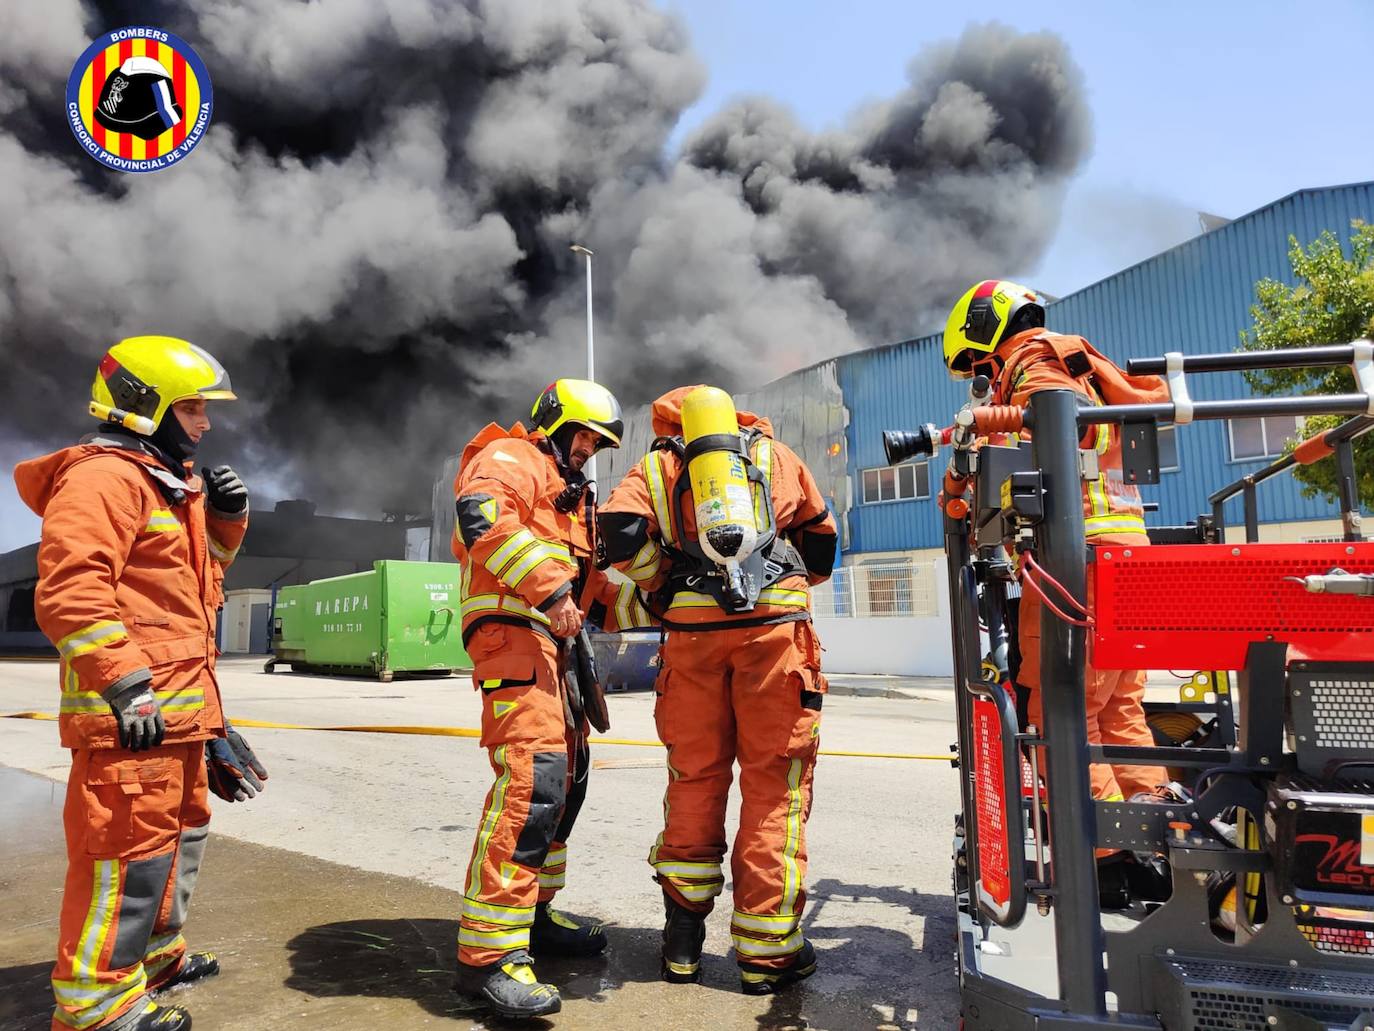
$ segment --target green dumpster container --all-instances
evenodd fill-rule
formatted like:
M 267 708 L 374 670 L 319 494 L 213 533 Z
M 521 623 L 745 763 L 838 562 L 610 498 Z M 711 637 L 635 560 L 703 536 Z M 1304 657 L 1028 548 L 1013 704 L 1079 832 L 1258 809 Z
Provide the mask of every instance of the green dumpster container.
M 279 590 L 273 625 L 274 663 L 290 663 L 293 668 L 374 676 L 386 683 L 398 672 L 447 672 L 472 665 L 462 645 L 458 579 L 460 568 L 456 564 L 379 560 L 371 571 L 321 580 Z

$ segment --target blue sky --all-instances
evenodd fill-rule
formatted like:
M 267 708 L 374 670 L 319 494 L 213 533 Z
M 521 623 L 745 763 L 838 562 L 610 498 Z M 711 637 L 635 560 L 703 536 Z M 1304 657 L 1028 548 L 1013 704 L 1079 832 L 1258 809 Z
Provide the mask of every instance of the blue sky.
M 1198 209 L 1233 218 L 1301 188 L 1374 179 L 1374 132 L 1366 119 L 1371 88 L 1369 49 L 1374 42 L 1374 3 L 1364 0 L 1303 4 L 1275 0 L 1166 2 L 1135 5 L 1100 1 L 1006 5 L 992 9 L 995 19 L 1023 31 L 1052 31 L 1063 38 L 1083 71 L 1095 134 L 1093 154 L 1068 191 L 1062 226 L 1037 268 L 989 270 L 989 274 L 1023 277 L 1052 294 L 1065 294 L 1182 241 L 1196 232 Z M 785 103 L 813 129 L 839 124 L 857 104 L 889 95 L 904 86 L 907 63 L 925 44 L 955 37 L 977 16 L 973 6 L 915 0 L 676 0 L 670 5 L 684 18 L 709 77 L 706 92 L 679 127 L 679 136 L 738 94 L 763 93 Z
M 1068 189 L 1063 221 L 1040 264 L 1030 269 L 990 269 L 988 274 L 1020 277 L 1053 294 L 1064 295 L 1181 241 L 1197 231 L 1197 210 L 1235 217 L 1301 188 L 1374 179 L 1374 130 L 1369 126 L 1370 45 L 1374 38 L 1374 4 L 1367 0 L 1334 0 L 1303 5 L 1277 0 L 1134 4 L 1097 1 L 1000 8 L 996 19 L 1025 31 L 1051 30 L 1064 38 L 1084 74 L 1096 139 L 1091 157 Z M 901 89 L 909 60 L 928 43 L 955 37 L 972 19 L 967 5 L 898 0 L 673 0 L 708 74 L 707 89 L 679 126 L 677 140 L 734 96 L 758 92 L 790 106 L 803 123 L 817 129 L 840 123 L 853 108 Z M 8 477 L 0 485 L 0 552 L 36 540 L 39 523 L 18 501 Z M 26 456 L 0 449 L 0 467 L 7 469 Z

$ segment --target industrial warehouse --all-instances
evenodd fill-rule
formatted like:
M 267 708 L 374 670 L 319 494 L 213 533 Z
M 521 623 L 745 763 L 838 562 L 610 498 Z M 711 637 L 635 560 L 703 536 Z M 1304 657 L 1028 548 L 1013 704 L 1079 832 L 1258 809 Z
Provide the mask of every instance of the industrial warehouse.
M 0 337 L 7 362 L 0 531 L 0 1031 L 236 1031 L 259 1028 L 868 1031 L 1374 1031 L 1374 533 L 1374 151 L 1349 121 L 1363 72 L 1330 44 L 1374 34 L 1374 9 L 1336 0 L 1321 11 L 1168 5 L 1144 19 L 1053 4 L 990 15 L 882 0 L 831 6 L 701 0 L 416 0 L 132 5 L 103 0 L 17 0 L 0 36 Z

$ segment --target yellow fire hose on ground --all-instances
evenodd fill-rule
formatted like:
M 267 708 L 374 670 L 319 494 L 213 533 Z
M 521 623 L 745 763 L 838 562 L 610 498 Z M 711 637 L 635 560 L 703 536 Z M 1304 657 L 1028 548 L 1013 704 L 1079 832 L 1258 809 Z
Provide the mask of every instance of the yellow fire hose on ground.
M 234 717 L 231 721 L 235 727 L 300 731 L 392 734 L 447 737 L 474 738 L 480 737 L 480 729 L 465 727 L 387 725 L 363 726 L 315 726 L 246 719 Z M 844 750 L 822 750 L 819 755 L 865 758 L 950 762 L 951 756 L 902 753 L 872 752 Z M 662 748 L 661 742 L 649 740 L 596 737 L 595 743 L 602 745 Z M 0 718 L 56 721 L 56 714 L 39 712 L 19 712 L 5 714 Z

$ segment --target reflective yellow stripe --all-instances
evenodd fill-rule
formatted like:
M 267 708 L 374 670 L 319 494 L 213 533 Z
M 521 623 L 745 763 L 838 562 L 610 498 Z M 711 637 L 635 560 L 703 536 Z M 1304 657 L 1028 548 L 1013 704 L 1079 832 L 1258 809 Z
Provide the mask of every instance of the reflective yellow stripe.
M 671 546 L 675 546 L 675 537 L 669 510 L 667 492 L 664 484 L 662 468 L 657 452 L 651 452 L 643 459 L 643 469 L 663 541 Z
M 1104 454 L 1108 449 L 1110 445 L 1110 425 L 1106 423 L 1100 423 L 1097 428 L 1095 442 L 1095 450 L 1100 454 Z
M 771 491 L 772 453 L 772 443 L 769 438 L 761 436 L 754 444 L 753 464 L 760 469 L 764 479 L 764 490 L 753 488 L 756 529 L 762 532 L 766 527 L 766 509 L 764 491 Z
M 527 927 L 533 924 L 535 907 L 509 907 L 487 903 L 464 897 L 461 912 L 463 917 L 484 922 L 510 927 Z
M 809 591 L 801 590 L 777 588 L 767 588 L 760 592 L 759 603 L 778 605 L 784 607 L 797 607 L 806 608 L 809 602 Z
M 552 873 L 546 873 L 541 871 L 538 876 L 538 886 L 542 889 L 560 889 L 566 886 L 566 872 Z
M 683 876 L 701 879 L 711 877 L 722 877 L 722 867 L 717 863 L 681 862 L 669 861 L 654 864 L 659 873 L 671 876 Z
M 801 787 L 803 761 L 799 758 L 790 760 L 788 774 L 788 807 L 786 837 L 782 853 L 784 872 L 784 882 L 780 910 L 782 914 L 790 914 L 795 907 L 801 884 L 801 878 L 797 856 L 800 846 L 802 830 L 803 793 Z
M 1112 533 L 1121 533 L 1128 532 L 1145 534 L 1146 529 L 1143 517 L 1129 514 L 1113 514 L 1098 516 L 1089 516 L 1085 518 L 1085 536 L 1091 536 Z
M 516 930 L 487 932 L 475 930 L 466 926 L 460 926 L 458 940 L 460 945 L 466 945 L 472 947 L 513 950 L 529 946 L 530 932 L 528 927 Z
M 617 629 L 623 630 L 633 625 L 633 606 L 636 596 L 636 589 L 634 583 L 622 585 L 618 591 L 615 606 Z
M 102 646 L 128 636 L 123 622 L 106 620 L 92 624 L 60 640 L 57 644 L 57 648 L 62 658 L 69 660 L 88 653 Z
M 1099 476 L 1094 480 L 1090 481 L 1085 485 L 1088 493 L 1091 512 L 1094 516 L 1100 516 L 1108 514 L 1110 510 L 1106 490 L 1106 483 L 1105 476 Z
M 154 690 L 154 695 L 158 700 L 161 709 L 164 713 L 194 711 L 204 708 L 205 700 L 203 689 L 194 688 L 183 690 Z M 84 713 L 109 713 L 109 703 L 97 692 L 80 691 L 62 694 L 59 709 L 61 713 L 77 714 Z
M 546 625 L 550 624 L 550 618 L 517 598 L 508 595 L 488 594 L 473 596 L 462 601 L 460 607 L 461 617 L 465 618 L 470 615 L 479 612 L 508 612 L 532 619 Z
M 499 576 L 502 568 L 522 551 L 536 543 L 536 539 L 532 533 L 522 528 L 511 534 L 486 560 L 483 564 L 493 575 Z
M 564 864 L 567 860 L 567 848 L 563 847 L 558 849 L 549 851 L 542 865 L 546 868 Z
M 576 568 L 576 563 L 566 549 L 561 550 L 554 546 L 541 542 L 522 553 L 512 566 L 500 577 L 509 587 L 516 588 L 535 569 L 546 561 L 554 561 Z
M 146 986 L 146 974 L 142 967 L 139 967 L 116 982 L 103 984 L 95 981 L 62 980 L 54 978 L 51 982 L 56 1000 L 61 1005 L 74 1008 L 99 1004 L 113 992 L 122 995 L 131 991 L 142 991 Z M 80 1017 L 85 1018 L 90 1014 L 84 1013 Z
M 144 529 L 147 533 L 174 532 L 183 530 L 182 524 L 170 510 L 158 509 L 151 513 L 147 524 Z
M 173 951 L 180 948 L 185 943 L 179 930 L 155 937 L 149 942 L 146 955 L 146 959 L 154 959 L 161 953 Z
M 750 914 L 735 910 L 732 915 L 732 927 L 758 931 L 776 936 L 788 934 L 797 927 L 801 914 Z
M 661 550 L 656 540 L 650 538 L 639 551 L 626 571 L 626 575 L 638 582 L 645 581 L 651 579 L 657 574 L 661 557 Z
M 222 563 L 227 563 L 232 561 L 236 557 L 238 549 L 230 549 L 226 547 L 211 535 L 207 534 L 207 546 L 211 556 Z
M 74 971 L 78 980 L 89 978 L 94 981 L 98 962 L 108 931 L 113 920 L 116 904 L 120 895 L 120 869 L 118 860 L 95 860 L 92 899 L 75 954 Z
M 111 1014 L 135 1001 L 146 989 L 146 975 L 140 966 L 140 983 L 107 998 L 96 1006 L 79 1010 L 76 1014 L 69 1013 L 60 1007 L 54 1010 L 54 1018 L 60 1022 L 79 1031 L 98 1026 Z
M 785 955 L 798 951 L 802 947 L 803 937 L 799 928 L 779 941 L 762 941 L 744 936 L 731 934 L 737 954 L 752 957 L 773 957 Z
M 506 761 L 507 746 L 500 746 L 493 751 L 492 758 L 498 769 L 498 776 L 492 789 L 490 803 L 485 809 L 473 853 L 467 895 L 477 897 L 481 895 L 481 871 L 490 840 L 498 824 L 504 808 L 505 796 L 512 772 Z
M 767 588 L 760 592 L 759 603 L 787 608 L 807 608 L 809 603 L 808 591 L 777 588 Z M 708 608 L 719 607 L 719 603 L 710 595 L 698 592 L 681 591 L 674 595 L 670 610 L 682 608 Z

